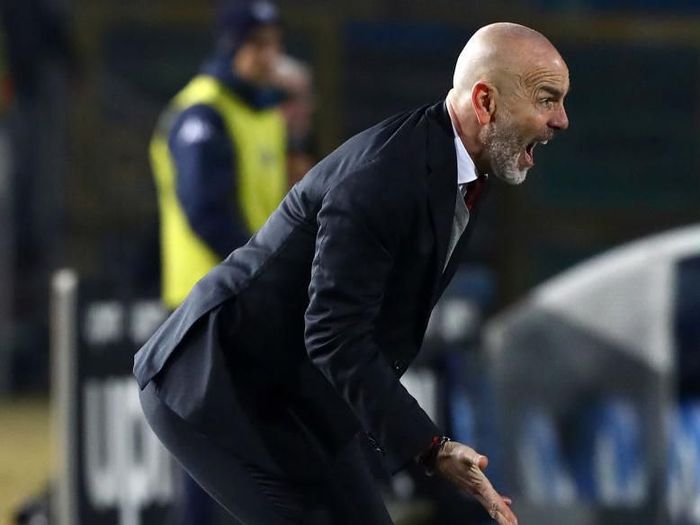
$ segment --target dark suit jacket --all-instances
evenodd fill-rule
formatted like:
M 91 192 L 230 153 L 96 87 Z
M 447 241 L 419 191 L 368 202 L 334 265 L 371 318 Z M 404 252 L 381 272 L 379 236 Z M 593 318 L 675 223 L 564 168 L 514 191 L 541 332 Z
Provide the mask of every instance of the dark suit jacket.
M 225 419 L 217 410 L 218 394 L 207 393 L 214 369 L 225 367 L 239 397 L 247 397 L 255 413 L 294 403 L 311 434 L 330 450 L 346 441 L 362 427 L 384 454 L 390 470 L 398 470 L 426 448 L 439 431 L 398 380 L 419 351 L 432 307 L 451 278 L 467 235 L 463 235 L 445 272 L 443 268 L 453 220 L 457 186 L 457 173 L 453 131 L 444 102 L 394 116 L 350 139 L 322 161 L 295 186 L 259 232 L 200 281 L 189 296 L 136 355 L 134 373 L 142 389 L 153 378 L 168 373 L 168 363 L 189 353 L 192 373 L 169 383 L 164 394 L 175 411 L 196 424 L 215 426 Z M 223 358 L 207 353 L 215 346 Z

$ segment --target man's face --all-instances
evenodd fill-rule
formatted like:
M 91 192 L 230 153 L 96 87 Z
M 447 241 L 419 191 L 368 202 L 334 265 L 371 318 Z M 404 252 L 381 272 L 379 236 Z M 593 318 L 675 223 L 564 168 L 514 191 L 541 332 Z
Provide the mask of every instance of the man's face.
M 513 185 L 520 184 L 525 180 L 527 172 L 534 164 L 534 149 L 539 144 L 543 144 L 552 139 L 555 133 L 568 128 L 568 119 L 564 106 L 564 100 L 569 88 L 568 70 L 560 58 L 552 63 L 536 64 L 524 74 L 517 77 L 512 88 L 503 93 L 492 121 L 481 130 L 483 143 L 490 162 L 491 174 Z
M 281 30 L 275 26 L 262 26 L 252 32 L 236 53 L 234 58 L 233 65 L 236 75 L 248 82 L 263 87 L 271 85 L 276 64 L 282 53 L 282 39 Z

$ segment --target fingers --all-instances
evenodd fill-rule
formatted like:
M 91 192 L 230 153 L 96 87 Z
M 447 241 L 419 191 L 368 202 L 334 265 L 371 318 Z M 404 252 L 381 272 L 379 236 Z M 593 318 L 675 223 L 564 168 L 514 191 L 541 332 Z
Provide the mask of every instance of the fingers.
M 498 522 L 501 525 L 517 525 L 518 523 L 517 519 L 503 498 L 497 496 L 496 498 L 482 501 L 482 504 L 489 514 L 491 518 Z
M 507 507 L 503 507 L 495 510 L 490 514 L 492 519 L 493 519 L 500 525 L 518 525 L 517 519 L 510 509 Z
M 447 456 L 447 462 L 448 468 L 445 469 L 446 475 L 449 479 L 463 490 L 477 499 L 493 519 L 497 521 L 499 525 L 518 525 L 518 520 L 510 508 L 512 500 L 506 497 L 502 497 L 497 493 L 484 473 L 488 465 L 488 458 L 478 453 L 466 445 L 455 443 Z M 458 460 L 450 466 L 449 461 Z
M 502 497 L 498 494 L 485 476 L 480 488 L 481 490 L 475 495 L 492 518 L 497 521 L 500 525 L 517 525 L 517 519 L 510 508 L 512 501 L 511 499 Z

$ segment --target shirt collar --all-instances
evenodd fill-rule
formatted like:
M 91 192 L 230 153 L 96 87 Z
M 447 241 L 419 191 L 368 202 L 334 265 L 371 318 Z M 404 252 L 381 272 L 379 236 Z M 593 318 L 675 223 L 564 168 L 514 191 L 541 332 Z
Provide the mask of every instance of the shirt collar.
M 454 138 L 457 160 L 457 180 L 458 186 L 474 181 L 478 178 L 475 165 L 468 153 L 458 134 L 454 125 L 451 120 L 452 127 L 454 134 Z

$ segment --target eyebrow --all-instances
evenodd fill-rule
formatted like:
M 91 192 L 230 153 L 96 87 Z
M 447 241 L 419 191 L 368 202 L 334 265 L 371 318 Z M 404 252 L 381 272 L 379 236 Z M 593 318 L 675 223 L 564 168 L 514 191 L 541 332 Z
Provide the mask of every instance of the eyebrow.
M 539 88 L 541 89 L 540 90 L 544 91 L 558 98 L 562 98 L 566 95 L 562 91 L 558 89 L 551 86 L 543 86 Z

